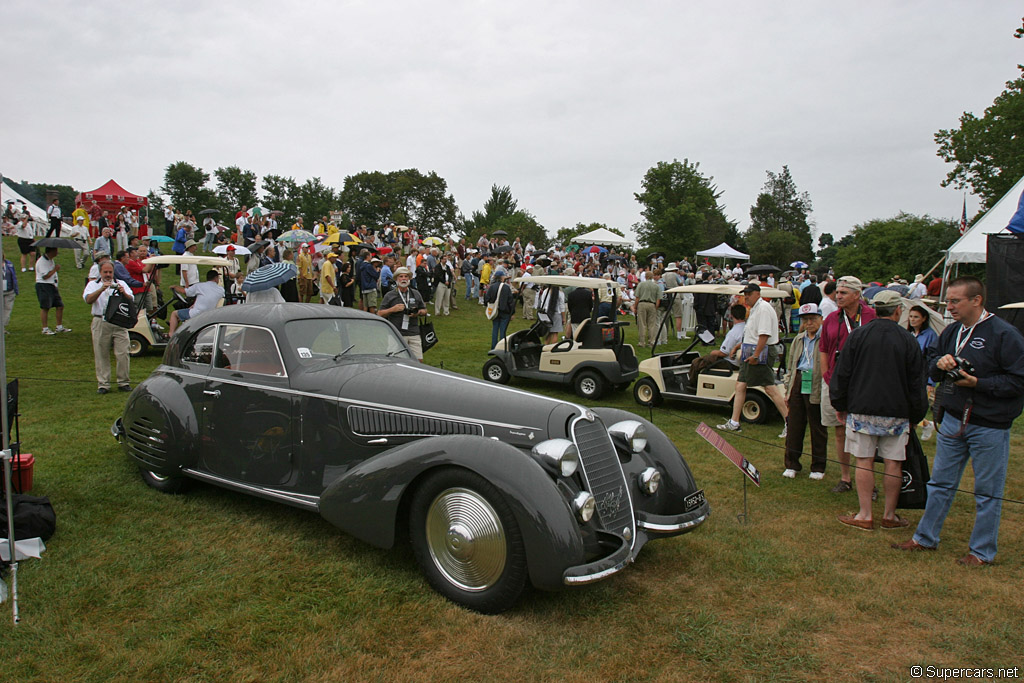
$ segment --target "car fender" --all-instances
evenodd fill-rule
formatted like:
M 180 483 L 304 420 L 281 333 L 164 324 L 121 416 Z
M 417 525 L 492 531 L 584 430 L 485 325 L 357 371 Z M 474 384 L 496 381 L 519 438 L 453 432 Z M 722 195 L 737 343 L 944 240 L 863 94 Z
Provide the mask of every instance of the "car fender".
M 171 474 L 185 467 L 194 466 L 198 459 L 199 433 L 199 422 L 194 406 L 177 378 L 163 374 L 155 374 L 135 388 L 126 405 L 123 418 L 124 437 L 123 441 L 125 452 L 143 468 L 161 474 Z
M 659 355 L 640 361 L 638 368 L 639 372 L 646 373 L 653 380 L 661 392 L 665 392 L 665 384 L 662 374 L 661 361 Z
M 467 435 L 452 435 L 421 439 L 386 451 L 357 465 L 329 486 L 320 497 L 319 510 L 324 519 L 347 533 L 378 547 L 389 548 L 394 544 L 403 503 L 414 488 L 416 479 L 431 470 L 443 467 L 460 467 L 484 477 L 504 494 L 517 519 L 526 549 L 531 580 L 535 587 L 552 590 L 561 587 L 564 569 L 584 562 L 583 540 L 568 501 L 559 491 L 550 475 L 531 456 L 512 446 L 489 438 Z

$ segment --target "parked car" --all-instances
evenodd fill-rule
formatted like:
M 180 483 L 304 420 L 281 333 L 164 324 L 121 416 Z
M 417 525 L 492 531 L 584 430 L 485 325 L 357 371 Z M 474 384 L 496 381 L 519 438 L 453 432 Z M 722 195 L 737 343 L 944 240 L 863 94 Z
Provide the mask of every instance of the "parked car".
M 656 406 L 666 399 L 732 408 L 738 371 L 725 360 L 707 368 L 695 377 L 690 377 L 691 365 L 701 354 L 693 349 L 699 343 L 707 345 L 714 341 L 714 334 L 701 328 L 693 342 L 684 351 L 655 354 L 639 363 L 639 371 L 646 375 L 637 380 L 633 387 L 634 400 L 642 406 Z M 761 387 L 748 387 L 740 419 L 752 423 L 765 423 L 771 415 L 778 414 L 771 400 Z M 666 294 L 677 296 L 684 293 L 709 293 L 733 296 L 742 289 L 742 285 L 714 284 L 697 284 L 680 286 L 666 290 Z M 778 380 L 782 380 L 789 340 L 780 337 L 779 362 L 775 369 Z M 760 291 L 764 298 L 782 298 L 788 295 L 785 291 L 766 287 Z
M 316 512 L 343 531 L 385 549 L 407 534 L 429 584 L 452 601 L 481 612 L 499 612 L 514 605 L 527 583 L 548 591 L 611 577 L 631 563 L 648 540 L 690 532 L 708 518 L 709 505 L 672 440 L 646 420 L 624 410 L 585 407 L 429 367 L 416 361 L 398 332 L 383 318 L 351 309 L 308 304 L 257 304 L 214 309 L 187 321 L 172 338 L 160 366 L 134 390 L 113 430 L 149 487 L 175 494 L 196 480 Z
M 609 388 L 624 390 L 638 375 L 637 358 L 632 345 L 624 343 L 623 328 L 630 323 L 623 321 L 614 321 L 598 315 L 600 300 L 594 293 L 591 317 L 575 328 L 571 337 L 567 336 L 554 344 L 546 344 L 543 339 L 548 326 L 539 320 L 529 328 L 517 331 L 499 341 L 496 347 L 487 353 L 491 358 L 483 365 L 483 375 L 487 380 L 502 384 L 508 383 L 512 376 L 571 385 L 580 397 L 597 401 Z M 605 279 L 555 275 L 517 277 L 516 282 L 522 285 L 573 287 L 584 287 L 596 290 L 607 287 L 615 289 L 621 286 Z

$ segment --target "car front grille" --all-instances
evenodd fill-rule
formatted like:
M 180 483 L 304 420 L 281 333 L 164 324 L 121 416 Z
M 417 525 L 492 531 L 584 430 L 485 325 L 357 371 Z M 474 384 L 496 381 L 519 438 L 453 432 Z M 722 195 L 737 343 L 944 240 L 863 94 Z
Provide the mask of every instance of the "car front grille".
M 597 506 L 597 516 L 604 529 L 619 534 L 628 527 L 630 536 L 634 530 L 633 508 L 625 476 L 611 440 L 605 427 L 599 420 L 580 418 L 574 421 L 572 428 L 573 437 L 579 451 L 583 474 L 590 492 L 594 496 Z
M 126 435 L 128 448 L 131 455 L 152 467 L 159 468 L 166 463 L 166 450 L 159 431 L 148 418 L 138 417 L 127 426 Z
M 347 416 L 353 432 L 362 436 L 393 436 L 397 435 L 416 436 L 427 436 L 460 434 L 483 435 L 483 428 L 478 424 L 458 421 L 355 406 L 348 406 Z

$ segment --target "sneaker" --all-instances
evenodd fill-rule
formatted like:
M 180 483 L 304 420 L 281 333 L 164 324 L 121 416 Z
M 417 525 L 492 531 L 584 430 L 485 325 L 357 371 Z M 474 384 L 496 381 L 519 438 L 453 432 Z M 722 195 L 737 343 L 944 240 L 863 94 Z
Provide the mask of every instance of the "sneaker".
M 119 385 L 118 387 L 118 391 L 123 392 L 129 392 L 133 390 L 129 384 L 125 384 L 123 385 Z
M 717 425 L 717 429 L 725 431 L 737 432 L 741 432 L 742 430 L 739 424 L 730 420 L 722 424 Z
M 64 327 L 63 325 L 58 325 L 55 330 L 55 332 L 62 333 L 69 333 L 72 331 L 71 328 Z
M 51 336 L 56 334 L 52 329 L 48 327 L 44 327 L 42 330 L 42 334 L 45 335 Z
M 934 422 L 928 421 L 923 427 L 921 433 L 921 441 L 927 441 L 931 438 L 934 433 L 935 429 Z
M 814 480 L 822 480 L 825 476 L 824 472 L 811 472 L 809 475 L 809 479 Z
M 24 267 L 22 267 L 21 270 L 21 272 L 26 272 L 27 269 Z
M 831 489 L 831 492 L 836 493 L 842 493 L 847 492 L 852 490 L 852 486 L 851 482 L 847 481 L 840 480 L 838 484 Z
M 109 389 L 102 387 L 101 387 L 97 389 L 97 394 L 104 395 L 108 393 L 109 393 Z
M 793 469 L 785 469 L 782 475 L 783 477 L 793 479 L 796 477 L 796 471 Z
M 788 430 L 788 425 L 786 425 L 783 430 L 778 436 L 778 438 L 783 439 L 787 438 Z
M 34 271 L 34 266 L 31 266 L 27 269 L 30 271 Z

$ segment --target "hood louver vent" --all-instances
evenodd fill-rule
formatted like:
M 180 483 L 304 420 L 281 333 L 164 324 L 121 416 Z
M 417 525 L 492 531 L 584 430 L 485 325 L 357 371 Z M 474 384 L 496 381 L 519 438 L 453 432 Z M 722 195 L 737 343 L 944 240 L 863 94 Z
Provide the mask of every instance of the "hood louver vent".
M 355 406 L 350 406 L 347 410 L 347 416 L 353 432 L 362 436 L 426 436 L 466 434 L 471 435 L 483 435 L 483 428 L 478 424 L 457 421 Z

